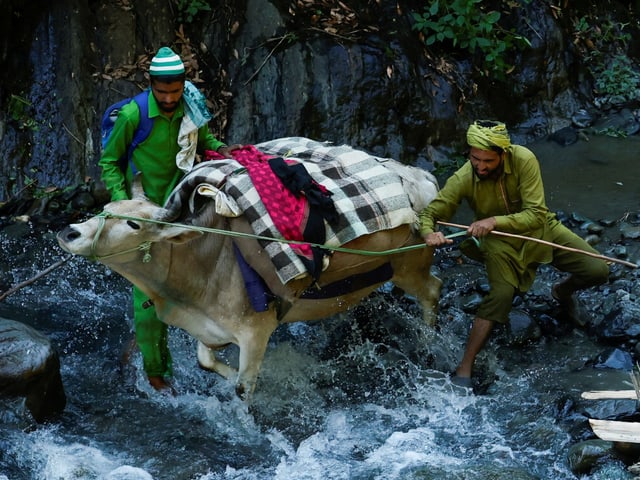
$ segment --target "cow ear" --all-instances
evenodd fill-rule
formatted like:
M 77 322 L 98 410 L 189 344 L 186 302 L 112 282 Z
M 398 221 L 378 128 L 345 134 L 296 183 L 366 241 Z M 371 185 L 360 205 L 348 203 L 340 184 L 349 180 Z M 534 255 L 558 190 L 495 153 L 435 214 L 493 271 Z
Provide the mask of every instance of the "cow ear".
M 174 243 L 179 244 L 188 242 L 201 235 L 202 235 L 202 232 L 194 230 L 187 229 L 179 227 L 170 227 L 164 231 L 164 236 L 163 234 L 165 240 Z

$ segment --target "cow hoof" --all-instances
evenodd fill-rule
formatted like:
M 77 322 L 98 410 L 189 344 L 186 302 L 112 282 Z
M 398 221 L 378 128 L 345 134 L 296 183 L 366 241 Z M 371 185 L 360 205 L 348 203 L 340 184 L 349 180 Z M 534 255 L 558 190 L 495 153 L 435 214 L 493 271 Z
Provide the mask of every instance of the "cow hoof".
M 235 390 L 236 394 L 240 399 L 245 400 L 246 400 L 246 390 L 244 385 L 239 383 L 237 385 L 236 383 Z
M 254 387 L 250 384 L 241 383 L 237 383 L 235 387 L 235 391 L 237 396 L 243 401 L 248 403 L 250 401 L 254 391 Z
M 167 395 L 175 396 L 178 394 L 174 388 L 164 377 L 160 376 L 148 376 L 148 380 L 150 384 L 154 389 L 160 393 Z

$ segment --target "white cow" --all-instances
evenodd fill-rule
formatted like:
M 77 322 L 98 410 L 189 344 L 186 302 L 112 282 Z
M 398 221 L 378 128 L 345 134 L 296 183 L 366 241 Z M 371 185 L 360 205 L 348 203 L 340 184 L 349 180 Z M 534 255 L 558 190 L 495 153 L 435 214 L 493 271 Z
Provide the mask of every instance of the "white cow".
M 146 200 L 136 181 L 132 199 L 107 204 L 102 213 L 84 222 L 68 226 L 56 236 L 61 247 L 68 252 L 97 260 L 120 274 L 141 289 L 155 305 L 158 316 L 165 323 L 182 328 L 198 340 L 197 358 L 201 366 L 236 382 L 236 393 L 245 399 L 253 392 L 270 336 L 281 322 L 306 321 L 324 318 L 354 306 L 384 282 L 379 279 L 369 286 L 360 283 L 369 273 L 388 265 L 392 270 L 391 282 L 419 300 L 426 320 L 432 326 L 435 322 L 435 312 L 441 281 L 429 273 L 434 250 L 425 246 L 380 256 L 334 251 L 327 267 L 312 287 L 309 278 L 297 279 L 282 286 L 258 241 L 250 238 L 236 238 L 218 233 L 203 233 L 198 226 L 229 231 L 247 231 L 248 224 L 242 216 L 232 219 L 216 214 L 213 203 L 191 221 L 192 228 L 166 222 L 169 211 Z M 368 251 L 385 251 L 411 245 L 421 246 L 423 242 L 411 223 L 361 236 L 343 246 L 353 249 Z M 262 276 L 273 292 L 287 300 L 272 302 L 266 312 L 256 312 L 251 306 L 233 248 L 234 242 L 239 245 L 247 260 Z M 419 211 L 435 196 L 434 177 L 419 169 L 389 160 L 391 169 L 402 174 L 415 210 Z M 355 291 L 344 291 L 330 298 L 303 299 L 300 295 L 308 288 L 323 287 L 354 276 L 359 277 Z M 235 343 L 239 348 L 239 362 L 237 369 L 217 359 L 215 351 Z

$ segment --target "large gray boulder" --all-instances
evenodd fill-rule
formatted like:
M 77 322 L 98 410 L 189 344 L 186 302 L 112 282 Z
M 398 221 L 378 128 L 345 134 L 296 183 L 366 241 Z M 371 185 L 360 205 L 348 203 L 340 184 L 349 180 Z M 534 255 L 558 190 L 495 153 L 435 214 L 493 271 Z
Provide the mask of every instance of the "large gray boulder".
M 60 365 L 58 356 L 47 337 L 29 326 L 16 321 L 0 317 L 0 397 L 9 397 L 24 396 L 26 400 L 26 406 L 37 422 L 42 422 L 61 412 L 65 408 L 66 400 L 60 372 Z

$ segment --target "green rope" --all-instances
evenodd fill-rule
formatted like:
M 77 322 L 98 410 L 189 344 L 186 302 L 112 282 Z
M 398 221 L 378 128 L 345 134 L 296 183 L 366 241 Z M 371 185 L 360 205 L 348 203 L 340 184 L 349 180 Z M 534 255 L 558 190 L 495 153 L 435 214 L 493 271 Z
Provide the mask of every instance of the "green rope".
M 258 235 L 240 232 L 235 232 L 227 230 L 168 222 L 153 219 L 141 218 L 104 212 L 99 215 L 105 218 L 115 218 L 127 220 L 146 222 L 170 226 L 179 227 L 200 232 L 213 233 L 227 236 L 245 238 L 250 238 L 258 240 L 273 241 L 294 245 L 308 245 L 314 247 L 318 247 L 326 250 L 347 253 L 357 254 L 365 256 L 383 256 L 400 253 L 425 248 L 424 243 L 380 251 L 372 251 L 362 250 L 309 242 L 262 236 Z M 444 238 L 452 238 L 464 235 L 468 235 L 466 231 L 463 231 L 448 235 Z

